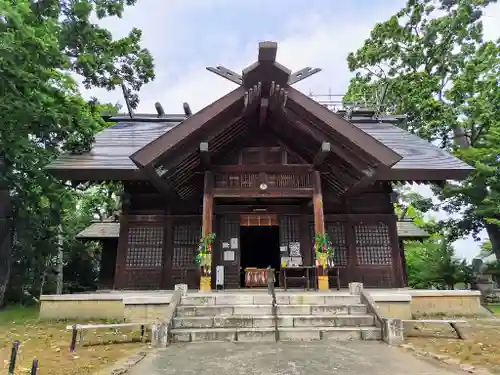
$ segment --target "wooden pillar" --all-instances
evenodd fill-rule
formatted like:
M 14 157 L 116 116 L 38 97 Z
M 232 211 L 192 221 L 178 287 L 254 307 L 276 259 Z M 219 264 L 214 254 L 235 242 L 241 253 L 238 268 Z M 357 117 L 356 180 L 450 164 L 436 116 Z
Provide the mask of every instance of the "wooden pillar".
M 114 285 L 114 289 L 122 289 L 127 287 L 126 278 L 126 259 L 128 251 L 128 242 L 129 220 L 130 197 L 127 192 L 123 194 L 121 205 L 120 226 L 118 244 L 116 260 L 115 272 Z
M 128 249 L 128 233 L 129 227 L 128 216 L 122 213 L 120 216 L 120 226 L 117 253 L 115 270 L 114 289 L 123 289 L 127 287 L 126 278 L 126 260 Z
M 162 289 L 173 289 L 172 280 L 172 273 L 171 275 L 172 267 L 173 245 L 173 219 L 172 219 L 170 207 L 168 207 L 166 211 L 167 215 L 164 224 L 164 236 L 163 251 L 162 274 L 161 285 Z
M 358 279 L 357 270 L 357 258 L 355 226 L 356 223 L 353 220 L 351 213 L 351 206 L 349 201 L 347 198 L 343 198 L 343 204 L 344 212 L 347 216 L 347 220 L 344 225 L 346 245 L 347 257 L 347 274 L 348 272 L 347 283 L 352 282 L 361 281 L 363 280 Z
M 404 283 L 404 276 L 402 266 L 402 262 L 400 249 L 399 242 L 399 237 L 397 231 L 397 218 L 395 214 L 386 224 L 387 224 L 389 228 L 390 242 L 392 251 L 391 252 L 393 275 L 392 287 L 397 288 L 403 287 Z
M 213 193 L 213 175 L 211 171 L 205 171 L 204 178 L 203 208 L 202 219 L 202 236 L 204 237 L 212 233 L 213 229 L 213 200 L 214 202 Z M 205 267 L 201 267 L 200 289 L 210 289 L 211 281 L 211 266 L 210 266 L 205 269 Z
M 408 272 L 404 247 L 404 242 L 400 237 L 399 239 L 399 244 L 401 261 L 403 276 L 403 287 L 408 287 Z
M 314 235 L 316 236 L 317 234 L 324 235 L 325 233 L 324 215 L 323 208 L 323 202 L 321 184 L 321 179 L 319 171 L 313 171 L 312 175 L 313 189 L 313 198 L 314 220 Z M 323 276 L 323 267 L 318 267 L 318 276 Z M 314 261 L 316 265 L 316 260 L 314 257 Z

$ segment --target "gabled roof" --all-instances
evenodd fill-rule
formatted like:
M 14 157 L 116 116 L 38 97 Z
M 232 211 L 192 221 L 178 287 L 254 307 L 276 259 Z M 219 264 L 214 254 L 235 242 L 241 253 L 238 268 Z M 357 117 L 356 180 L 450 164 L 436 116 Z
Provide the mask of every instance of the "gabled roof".
M 96 135 L 96 139 L 92 151 L 81 154 L 64 154 L 46 167 L 50 172 L 61 179 L 98 181 L 103 180 L 144 179 L 135 164 L 130 160 L 130 156 L 141 147 L 153 141 L 170 130 L 179 123 L 169 122 L 138 122 L 133 119 L 124 118 L 124 122 L 120 122 Z M 370 118 L 358 116 L 352 118 L 351 122 L 360 129 L 394 150 L 404 157 L 395 164 L 382 179 L 389 180 L 416 181 L 428 181 L 459 180 L 467 177 L 473 168 L 440 148 L 395 126 L 396 118 L 388 116 L 382 119 Z
M 322 163 L 324 179 L 340 195 L 355 186 L 362 187 L 371 180 L 429 181 L 458 180 L 465 178 L 473 168 L 439 148 L 395 126 L 396 118 L 378 118 L 372 115 L 335 113 L 290 86 L 290 85 L 320 70 L 307 68 L 294 73 L 275 62 L 277 44 L 270 42 L 260 43 L 258 61 L 244 70 L 241 76 L 222 67 L 209 69 L 239 85 L 236 89 L 191 116 L 177 115 L 140 115 L 131 119 L 126 117 L 115 118 L 119 123 L 98 134 L 91 152 L 75 155 L 62 155 L 46 168 L 61 179 L 78 180 L 115 180 L 146 179 L 157 182 L 160 187 L 171 187 L 178 191 L 182 184 L 195 179 L 196 169 L 201 164 L 200 143 L 208 144 L 210 153 L 227 152 L 232 144 L 265 126 L 281 138 L 286 147 L 302 151 L 303 159 L 313 164 L 314 156 L 325 142 L 330 145 L 331 151 Z
M 222 130 L 227 127 L 241 116 L 253 116 L 256 112 L 269 111 L 291 123 L 298 123 L 316 138 L 330 137 L 329 141 L 338 143 L 337 151 L 345 147 L 353 150 L 351 157 L 364 157 L 364 167 L 383 168 L 390 167 L 403 158 L 397 153 L 351 123 L 290 86 L 291 71 L 276 62 L 277 44 L 272 42 L 261 42 L 259 46 L 258 61 L 243 70 L 240 86 L 184 121 L 173 131 L 167 133 L 135 152 L 130 158 L 140 167 L 152 167 L 160 158 L 164 159 L 164 167 L 170 167 L 176 164 L 166 165 L 169 156 L 189 145 L 196 148 L 200 141 L 208 141 L 208 130 L 212 125 Z M 303 118 L 310 118 L 312 123 L 302 122 Z M 190 139 L 198 141 L 190 143 Z M 346 159 L 345 152 L 342 159 Z

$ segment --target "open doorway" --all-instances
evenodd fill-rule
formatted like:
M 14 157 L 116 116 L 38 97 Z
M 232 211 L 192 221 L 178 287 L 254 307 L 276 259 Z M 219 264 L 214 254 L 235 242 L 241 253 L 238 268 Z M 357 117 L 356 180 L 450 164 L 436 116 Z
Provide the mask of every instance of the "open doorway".
M 279 270 L 281 261 L 279 245 L 279 226 L 242 226 L 240 229 L 240 243 L 241 253 L 240 258 L 241 274 L 240 285 L 244 287 L 244 270 L 249 267 L 260 268 L 266 268 L 269 266 L 277 271 Z

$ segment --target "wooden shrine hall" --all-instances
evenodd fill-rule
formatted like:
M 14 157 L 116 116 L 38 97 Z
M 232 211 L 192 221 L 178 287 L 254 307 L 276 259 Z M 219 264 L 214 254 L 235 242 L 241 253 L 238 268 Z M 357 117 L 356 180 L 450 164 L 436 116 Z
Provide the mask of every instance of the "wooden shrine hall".
M 81 181 L 121 181 L 123 185 L 122 210 L 102 251 L 101 274 L 111 281 L 105 284 L 114 289 L 172 289 L 174 284 L 185 283 L 191 288 L 200 288 L 200 279 L 208 275 L 211 288 L 222 287 L 231 289 L 259 285 L 259 280 L 249 280 L 249 276 L 270 266 L 281 276 L 275 281 L 283 287 L 283 271 L 297 271 L 300 276 L 290 280 L 290 285 L 299 287 L 304 280 L 314 285 L 316 259 L 312 243 L 316 236 L 327 234 L 332 247 L 329 272 L 331 287 L 346 286 L 349 281 L 362 281 L 366 287 L 392 288 L 405 286 L 405 264 L 394 206 L 393 182 L 441 183 L 447 180 L 460 180 L 467 177 L 473 168 L 443 150 L 398 127 L 402 116 L 384 116 L 371 109 L 351 109 L 334 112 L 297 90 L 292 86 L 320 70 L 308 68 L 293 72 L 276 62 L 277 44 L 272 42 L 259 43 L 258 60 L 239 74 L 223 67 L 207 69 L 236 84 L 236 89 L 194 114 L 185 103 L 183 114 L 166 115 L 160 105 L 156 104 L 158 115 L 116 115 L 107 121 L 116 123 L 97 135 L 91 150 L 80 154 L 64 154 L 47 167 L 49 171 L 62 180 Z M 197 259 L 200 242 L 210 237 L 210 266 L 201 267 Z M 99 240 L 106 235 L 95 234 L 85 238 Z

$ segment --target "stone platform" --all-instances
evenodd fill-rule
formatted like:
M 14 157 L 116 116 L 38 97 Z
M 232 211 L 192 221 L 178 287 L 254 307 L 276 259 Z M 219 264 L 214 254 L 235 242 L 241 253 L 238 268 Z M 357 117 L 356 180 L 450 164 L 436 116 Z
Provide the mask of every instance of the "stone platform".
M 115 291 L 75 294 L 53 295 L 41 295 L 40 319 L 70 319 L 79 320 L 102 319 L 113 319 L 134 321 L 153 320 L 162 317 L 170 301 L 172 291 L 166 290 L 156 291 Z M 380 310 L 385 317 L 406 319 L 411 319 L 413 315 L 434 314 L 480 315 L 485 313 L 480 303 L 480 295 L 479 291 L 450 290 L 372 289 L 368 289 Z M 238 296 L 234 298 L 255 298 L 262 301 L 269 298 L 266 289 L 242 289 L 204 292 L 190 290 L 187 296 L 218 298 L 220 302 L 226 296 Z M 282 301 L 288 298 L 296 299 L 301 298 L 306 299 L 310 296 L 316 296 L 325 298 L 347 294 L 347 290 L 321 292 L 317 291 L 292 290 L 284 291 L 277 290 L 277 297 Z

